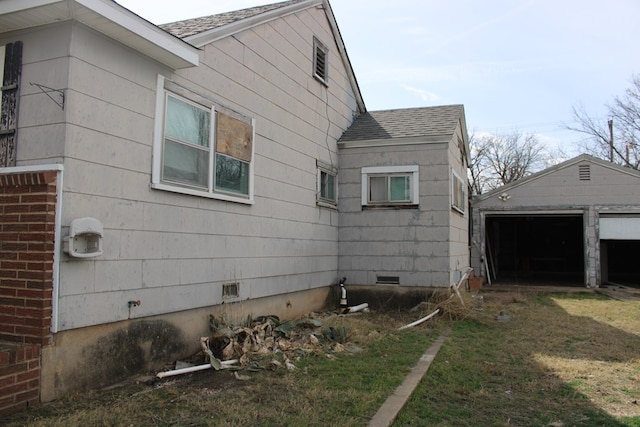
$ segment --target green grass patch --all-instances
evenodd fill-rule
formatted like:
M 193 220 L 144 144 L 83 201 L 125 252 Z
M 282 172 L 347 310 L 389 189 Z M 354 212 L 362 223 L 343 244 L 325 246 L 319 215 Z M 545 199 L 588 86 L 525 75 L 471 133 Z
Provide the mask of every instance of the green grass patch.
M 482 311 L 471 310 L 470 295 L 469 303 L 416 327 L 400 331 L 399 327 L 427 314 L 402 311 L 369 313 L 357 316 L 333 316 L 331 326 L 345 331 L 344 351 L 331 353 L 311 353 L 295 361 L 296 371 L 278 370 L 242 371 L 250 380 L 241 381 L 228 371 L 206 371 L 166 379 L 151 385 L 133 383 L 107 390 L 83 393 L 8 417 L 3 425 L 16 426 L 288 426 L 366 426 L 385 400 L 395 389 L 442 330 L 451 326 L 449 335 L 425 376 L 395 422 L 394 426 L 585 426 L 640 427 L 640 303 L 616 301 L 598 294 L 533 294 L 485 292 Z
M 640 335 L 626 332 L 636 320 L 631 314 L 637 310 L 638 303 L 624 303 L 594 294 L 540 295 L 530 296 L 524 304 L 520 297 L 514 302 L 503 296 L 485 295 L 485 309 L 476 316 L 458 321 L 425 377 L 393 426 L 425 425 L 430 426 L 636 426 L 640 420 L 640 409 L 634 395 L 640 391 L 640 384 L 637 380 L 637 369 L 640 365 Z M 497 321 L 495 315 L 503 311 L 509 314 L 509 321 Z

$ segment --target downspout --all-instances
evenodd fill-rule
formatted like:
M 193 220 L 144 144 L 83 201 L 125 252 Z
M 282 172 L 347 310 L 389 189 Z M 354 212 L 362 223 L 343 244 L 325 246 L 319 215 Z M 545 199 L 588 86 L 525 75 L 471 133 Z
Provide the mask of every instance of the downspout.
M 51 334 L 58 333 L 59 311 L 59 302 L 60 264 L 60 260 L 62 244 L 62 206 L 63 184 L 63 176 L 64 166 L 60 164 L 57 169 L 56 198 L 55 221 L 54 248 L 53 270 L 52 303 Z

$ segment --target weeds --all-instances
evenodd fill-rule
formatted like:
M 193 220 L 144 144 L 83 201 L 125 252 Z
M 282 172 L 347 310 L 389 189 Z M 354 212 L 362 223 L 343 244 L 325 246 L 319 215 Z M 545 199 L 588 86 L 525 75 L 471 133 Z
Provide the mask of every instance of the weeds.
M 452 330 L 426 375 L 395 422 L 396 426 L 640 426 L 640 303 L 616 301 L 591 294 L 554 295 L 509 293 L 484 293 L 481 301 L 466 294 L 467 302 L 464 307 L 447 298 L 428 301 L 415 311 L 401 310 L 332 317 L 323 321 L 339 335 L 342 351 L 329 353 L 313 352 L 296 361 L 297 370 L 242 371 L 249 380 L 240 380 L 228 371 L 204 371 L 163 380 L 151 386 L 139 383 L 74 396 L 15 415 L 4 421 L 9 426 L 67 426 L 84 425 L 107 426 L 366 426 L 383 402 L 395 389 L 444 327 L 451 325 Z M 397 329 L 437 309 L 442 309 L 443 314 L 415 327 L 401 331 Z

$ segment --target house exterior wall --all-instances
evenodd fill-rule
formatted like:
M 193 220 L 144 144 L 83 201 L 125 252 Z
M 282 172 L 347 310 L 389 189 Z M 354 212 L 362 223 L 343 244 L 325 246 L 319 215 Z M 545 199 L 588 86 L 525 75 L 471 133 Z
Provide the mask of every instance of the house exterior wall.
M 199 66 L 175 72 L 79 23 L 65 23 L 2 36 L 3 40 L 23 40 L 25 61 L 22 79 L 65 90 L 64 110 L 31 85 L 21 93 L 18 142 L 18 166 L 47 163 L 64 163 L 65 177 L 62 189 L 59 246 L 73 219 L 92 216 L 104 225 L 103 254 L 96 258 L 80 259 L 61 254 L 52 345 L 43 348 L 42 400 L 50 400 L 75 388 L 117 380 L 130 373 L 128 369 L 114 369 L 138 358 L 104 358 L 102 354 L 117 354 L 123 340 L 104 338 L 125 335 L 132 327 L 141 334 L 132 344 L 136 355 L 147 348 L 158 328 L 171 333 L 181 345 L 208 333 L 208 313 L 221 309 L 231 311 L 238 319 L 267 310 L 270 315 L 293 316 L 325 307 L 328 286 L 336 280 L 338 267 L 338 211 L 317 206 L 316 160 L 337 167 L 337 140 L 351 122 L 358 105 L 323 9 L 312 7 L 203 46 Z M 159 75 L 193 92 L 255 120 L 255 198 L 251 205 L 150 189 L 154 135 L 157 88 Z M 329 83 L 326 87 L 311 76 L 314 35 L 329 49 Z M 187 346 L 146 358 L 153 363 L 138 366 L 146 369 L 194 349 Z M 239 296 L 223 299 L 222 284 L 238 283 Z M 90 353 L 98 342 L 105 345 L 100 352 Z M 77 366 L 86 368 L 79 377 Z M 142 302 L 131 308 L 129 301 Z
M 619 167 L 600 160 L 595 161 L 587 156 L 581 156 L 563 166 L 550 168 L 522 181 L 511 184 L 479 197 L 472 202 L 473 210 L 472 266 L 478 275 L 486 276 L 483 258 L 486 250 L 485 243 L 485 224 L 487 215 L 509 215 L 523 213 L 533 215 L 579 215 L 583 217 L 585 262 L 585 286 L 596 287 L 600 285 L 600 261 L 599 222 L 601 214 L 614 215 L 640 215 L 640 191 L 638 191 L 638 174 L 634 171 L 624 171 Z M 589 179 L 580 179 L 580 168 L 588 168 Z M 497 197 L 504 194 L 509 196 L 504 202 Z
M 450 194 L 449 207 L 450 216 L 449 223 L 449 270 L 450 272 L 449 283 L 456 284 L 464 273 L 470 266 L 469 237 L 469 217 L 467 173 L 467 161 L 464 144 L 464 137 L 460 126 L 456 131 L 454 138 L 448 144 L 448 160 L 451 170 L 449 174 L 449 196 Z M 452 207 L 454 187 L 453 182 L 451 182 L 453 173 L 463 180 L 465 188 L 464 195 L 464 209 L 462 213 Z
M 347 283 L 362 285 L 374 285 L 378 276 L 398 276 L 400 286 L 449 286 L 451 277 L 449 256 L 451 251 L 450 234 L 451 209 L 450 204 L 450 167 L 447 143 L 423 143 L 419 144 L 375 147 L 343 147 L 340 152 L 339 199 L 340 222 L 339 233 L 339 277 L 347 277 Z M 419 165 L 419 207 L 410 209 L 379 209 L 363 210 L 361 203 L 361 168 L 374 166 L 399 166 Z
M 348 125 L 356 105 L 340 62 L 332 61 L 330 87 L 326 88 L 310 77 L 313 35 L 322 38 L 329 47 L 331 35 L 322 10 L 311 9 L 204 46 L 199 67 L 173 73 L 82 26 L 74 26 L 71 42 L 65 157 L 66 172 L 62 222 L 64 235 L 71 220 L 86 216 L 98 218 L 104 225 L 104 255 L 92 260 L 79 260 L 64 256 L 61 264 L 59 330 L 63 330 L 129 319 L 128 300 L 142 300 L 134 315 L 142 317 L 222 303 L 222 283 L 239 282 L 240 301 L 325 286 L 335 280 L 337 268 L 337 212 L 316 207 L 316 159 L 329 163 L 337 159 L 335 140 Z M 193 91 L 205 94 L 225 106 L 256 119 L 255 167 L 255 205 L 245 205 L 149 189 L 157 79 L 158 73 Z
M 0 34 L 0 45 L 20 41 L 24 43 L 22 73 L 18 114 L 18 140 L 16 153 L 17 165 L 47 164 L 62 163 L 64 155 L 65 133 L 65 113 L 36 86 L 29 83 L 41 84 L 51 88 L 63 89 L 68 87 L 69 72 L 69 45 L 71 37 L 72 25 L 66 23 L 37 28 L 32 31 L 16 33 Z M 62 100 L 58 93 L 50 93 L 58 101 Z

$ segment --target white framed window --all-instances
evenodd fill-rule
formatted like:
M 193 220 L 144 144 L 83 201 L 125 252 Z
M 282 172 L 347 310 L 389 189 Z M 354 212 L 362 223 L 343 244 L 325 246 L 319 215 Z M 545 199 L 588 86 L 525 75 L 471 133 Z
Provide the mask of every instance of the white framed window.
M 337 205 L 337 168 L 331 166 L 317 161 L 317 204 L 322 206 L 335 208 Z
M 362 188 L 361 200 L 362 206 L 417 206 L 419 203 L 419 169 L 418 165 L 408 165 L 406 166 L 370 167 L 365 167 L 361 169 L 362 182 L 361 190 Z
M 254 120 L 241 114 L 217 105 L 202 96 L 187 90 L 159 76 L 158 86 L 153 154 L 152 188 L 186 194 L 250 204 L 253 204 L 254 134 Z
M 313 43 L 313 76 L 323 84 L 328 87 L 328 70 L 329 66 L 328 61 L 328 49 L 314 36 Z
M 466 185 L 464 181 L 456 172 L 452 170 L 452 174 L 451 203 L 452 209 L 464 214 L 466 209 L 466 204 L 467 194 Z

